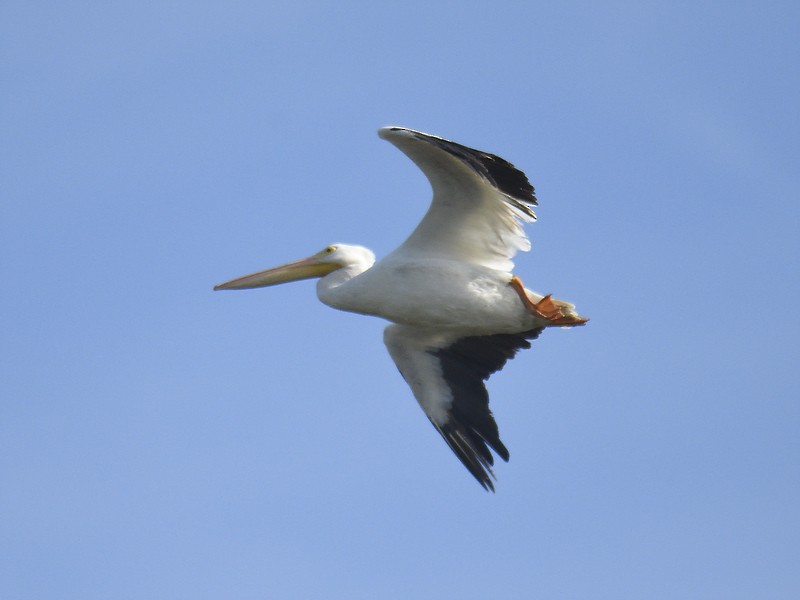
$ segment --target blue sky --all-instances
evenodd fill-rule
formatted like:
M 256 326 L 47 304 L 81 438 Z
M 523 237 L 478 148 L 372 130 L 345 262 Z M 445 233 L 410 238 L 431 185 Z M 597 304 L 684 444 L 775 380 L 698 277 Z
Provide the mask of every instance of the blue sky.
M 796 598 L 800 592 L 800 483 L 798 317 L 800 81 L 797 2 L 335 2 L 63 2 L 55 6 L 11 0 L 1 7 L 0 266 L 3 284 L 0 359 L 0 594 L 4 599 L 209 598 Z M 428 183 L 408 160 L 374 133 L 388 123 L 420 129 L 499 154 L 527 172 L 540 197 L 539 221 L 528 229 L 534 251 L 518 255 L 516 272 L 530 288 L 572 300 L 593 321 L 580 330 L 551 330 L 490 381 L 491 402 L 512 461 L 498 466 L 497 495 L 484 494 L 428 424 L 382 346 L 382 321 L 333 311 L 317 302 L 311 282 L 247 292 L 212 293 L 212 284 L 315 252 L 333 241 L 365 244 L 382 256 L 402 241 L 428 207 Z

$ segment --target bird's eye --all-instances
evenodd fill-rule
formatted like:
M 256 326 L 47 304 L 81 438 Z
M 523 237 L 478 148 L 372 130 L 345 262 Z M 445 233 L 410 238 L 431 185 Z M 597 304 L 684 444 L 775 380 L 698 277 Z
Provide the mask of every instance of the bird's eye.
M 326 254 L 330 254 L 334 252 L 336 248 L 334 247 L 336 246 L 330 246 L 325 249 Z

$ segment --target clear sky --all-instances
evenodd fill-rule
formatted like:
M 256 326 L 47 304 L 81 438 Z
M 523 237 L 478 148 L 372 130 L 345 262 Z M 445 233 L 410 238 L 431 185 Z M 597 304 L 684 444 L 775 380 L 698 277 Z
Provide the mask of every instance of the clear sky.
M 0 226 L 0 597 L 6 600 L 345 598 L 791 599 L 800 597 L 800 389 L 799 380 L 800 148 L 800 5 L 796 2 L 137 2 L 6 2 L 1 7 Z M 312 282 L 245 292 L 213 293 L 215 283 L 310 254 L 335 241 L 368 245 L 381 257 L 402 241 L 427 208 L 430 187 L 411 162 L 374 132 L 390 123 L 420 129 L 504 156 L 528 174 L 540 197 L 539 221 L 528 228 L 534 251 L 517 256 L 516 272 L 530 288 L 572 300 L 592 322 L 582 329 L 549 331 L 490 381 L 491 402 L 512 461 L 498 465 L 497 494 L 484 493 L 432 429 L 382 346 L 382 321 L 331 310 L 317 302 Z

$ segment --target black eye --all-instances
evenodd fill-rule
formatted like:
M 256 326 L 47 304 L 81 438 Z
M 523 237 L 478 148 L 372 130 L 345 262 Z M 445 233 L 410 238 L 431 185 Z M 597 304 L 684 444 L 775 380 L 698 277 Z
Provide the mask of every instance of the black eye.
M 330 254 L 334 252 L 335 248 L 334 246 L 330 246 L 326 248 L 325 252 L 328 254 Z

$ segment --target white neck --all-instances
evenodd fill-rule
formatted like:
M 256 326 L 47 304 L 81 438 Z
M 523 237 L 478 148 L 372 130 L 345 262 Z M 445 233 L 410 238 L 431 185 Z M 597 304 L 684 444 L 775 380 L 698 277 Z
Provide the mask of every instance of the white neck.
M 345 265 L 320 279 L 317 283 L 317 294 L 320 301 L 334 308 L 354 312 L 362 312 L 357 309 L 359 304 L 358 299 L 359 294 L 354 284 L 357 277 L 371 268 L 375 261 L 374 253 L 364 248 L 358 248 L 364 252 L 347 253 Z

